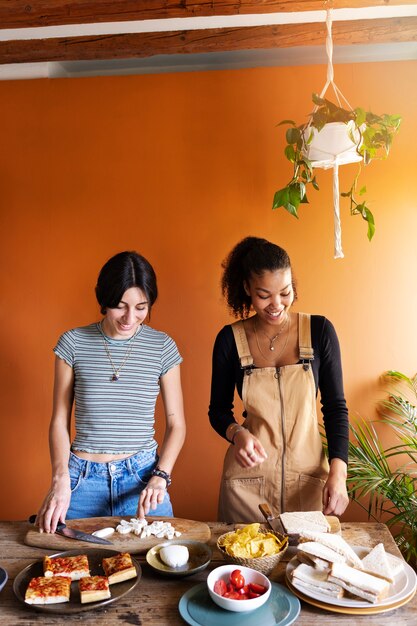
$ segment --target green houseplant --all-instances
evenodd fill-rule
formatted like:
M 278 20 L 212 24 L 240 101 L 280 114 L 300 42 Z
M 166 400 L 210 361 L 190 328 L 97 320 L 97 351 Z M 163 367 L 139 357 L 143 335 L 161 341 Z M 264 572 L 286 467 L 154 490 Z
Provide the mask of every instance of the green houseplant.
M 397 442 L 385 449 L 375 426 L 360 419 L 350 425 L 352 437 L 349 447 L 348 488 L 352 498 L 368 511 L 368 516 L 383 521 L 390 527 L 397 544 L 406 559 L 416 566 L 417 562 L 417 384 L 417 373 L 412 379 L 397 371 L 390 371 L 385 374 L 386 380 L 392 384 L 393 390 L 381 404 L 381 421 L 395 435 Z
M 349 110 L 335 104 L 323 97 L 313 93 L 314 109 L 306 123 L 298 125 L 292 120 L 284 120 L 278 125 L 287 124 L 285 156 L 293 164 L 293 174 L 289 182 L 275 193 L 273 201 L 273 210 L 283 206 L 289 213 L 298 218 L 299 204 L 308 203 L 307 194 L 308 184 L 317 190 L 319 189 L 314 170 L 315 167 L 326 168 L 357 161 L 367 165 L 374 159 L 387 157 L 395 134 L 400 126 L 401 118 L 397 115 L 378 115 L 360 108 Z M 350 215 L 360 215 L 368 224 L 368 239 L 371 240 L 375 231 L 374 217 L 366 202 L 358 197 L 365 193 L 366 188 L 362 187 L 357 193 L 357 186 L 361 165 L 349 190 L 340 194 L 350 200 Z M 315 143 L 326 128 L 329 136 L 339 134 L 342 126 L 344 137 L 339 147 L 340 138 L 325 138 L 331 142 L 331 147 L 315 150 Z

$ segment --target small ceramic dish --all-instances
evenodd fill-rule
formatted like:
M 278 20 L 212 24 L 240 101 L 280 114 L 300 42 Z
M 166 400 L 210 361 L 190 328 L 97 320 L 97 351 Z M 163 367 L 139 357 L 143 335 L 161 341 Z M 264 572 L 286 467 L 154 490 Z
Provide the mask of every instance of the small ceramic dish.
M 218 567 L 211 571 L 207 579 L 207 585 L 209 594 L 213 601 L 220 607 L 229 611 L 238 612 L 245 612 L 254 610 L 266 603 L 271 593 L 271 584 L 269 580 L 265 575 L 258 571 L 247 567 L 231 564 Z M 226 586 L 229 582 L 231 573 L 238 569 L 243 576 L 246 587 L 251 584 L 262 585 L 266 590 L 263 594 L 253 598 L 241 600 L 242 599 L 234 599 L 220 595 L 214 591 L 215 584 L 219 581 L 223 580 Z
M 0 591 L 2 590 L 6 583 L 8 579 L 8 576 L 7 571 L 0 567 Z
M 204 543 L 192 540 L 178 539 L 164 542 L 153 547 L 146 553 L 146 561 L 152 568 L 162 575 L 182 577 L 192 575 L 206 568 L 210 562 L 212 554 L 210 547 Z M 173 568 L 164 563 L 161 558 L 159 552 L 164 547 L 173 545 L 179 545 L 187 547 L 189 554 L 189 560 L 185 565 Z

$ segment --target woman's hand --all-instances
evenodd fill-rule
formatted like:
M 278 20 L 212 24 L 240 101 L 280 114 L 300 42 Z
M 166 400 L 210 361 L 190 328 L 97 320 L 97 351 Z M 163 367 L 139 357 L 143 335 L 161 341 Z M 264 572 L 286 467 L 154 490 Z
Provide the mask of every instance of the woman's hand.
M 326 515 L 334 515 L 339 516 L 343 514 L 347 507 L 349 502 L 346 485 L 347 469 L 346 463 L 342 460 L 337 458 L 331 460 L 329 475 L 323 490 L 323 513 Z
M 246 468 L 254 467 L 261 464 L 268 457 L 260 441 L 245 428 L 237 431 L 233 438 L 234 446 L 234 450 L 235 458 L 241 467 Z
M 35 524 L 39 527 L 40 532 L 55 533 L 58 522 L 65 523 L 66 514 L 70 503 L 71 495 L 71 487 L 69 474 L 65 474 L 55 479 L 38 512 Z
M 166 491 L 166 480 L 157 476 L 152 476 L 149 481 L 146 488 L 141 492 L 138 505 L 137 516 L 139 519 L 143 519 L 148 514 L 150 510 L 155 510 L 158 504 L 162 504 Z

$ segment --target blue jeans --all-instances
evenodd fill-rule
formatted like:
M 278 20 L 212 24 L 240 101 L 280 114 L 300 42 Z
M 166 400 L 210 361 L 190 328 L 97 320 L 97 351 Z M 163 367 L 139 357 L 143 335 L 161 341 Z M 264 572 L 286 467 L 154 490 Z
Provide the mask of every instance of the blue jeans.
M 156 467 L 158 458 L 155 451 L 140 451 L 136 454 L 121 460 L 113 461 L 109 463 L 98 463 L 82 459 L 71 452 L 69 462 L 69 470 L 71 482 L 71 497 L 70 506 L 66 515 L 67 519 L 77 519 L 89 517 L 102 517 L 111 516 L 136 517 L 140 492 L 145 489 L 150 478 L 152 470 Z M 167 491 L 164 500 L 155 510 L 149 511 L 148 515 L 160 517 L 173 517 L 172 505 Z

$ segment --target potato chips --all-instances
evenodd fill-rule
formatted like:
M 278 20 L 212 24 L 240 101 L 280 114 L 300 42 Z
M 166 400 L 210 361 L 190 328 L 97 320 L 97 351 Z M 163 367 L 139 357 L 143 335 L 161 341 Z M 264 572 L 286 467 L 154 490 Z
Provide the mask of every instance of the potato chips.
M 253 523 L 235 531 L 225 535 L 219 544 L 230 556 L 240 558 L 256 558 L 274 555 L 280 552 L 286 546 L 288 539 L 287 537 L 282 541 L 274 534 L 270 532 L 263 532 L 259 531 L 260 523 Z

